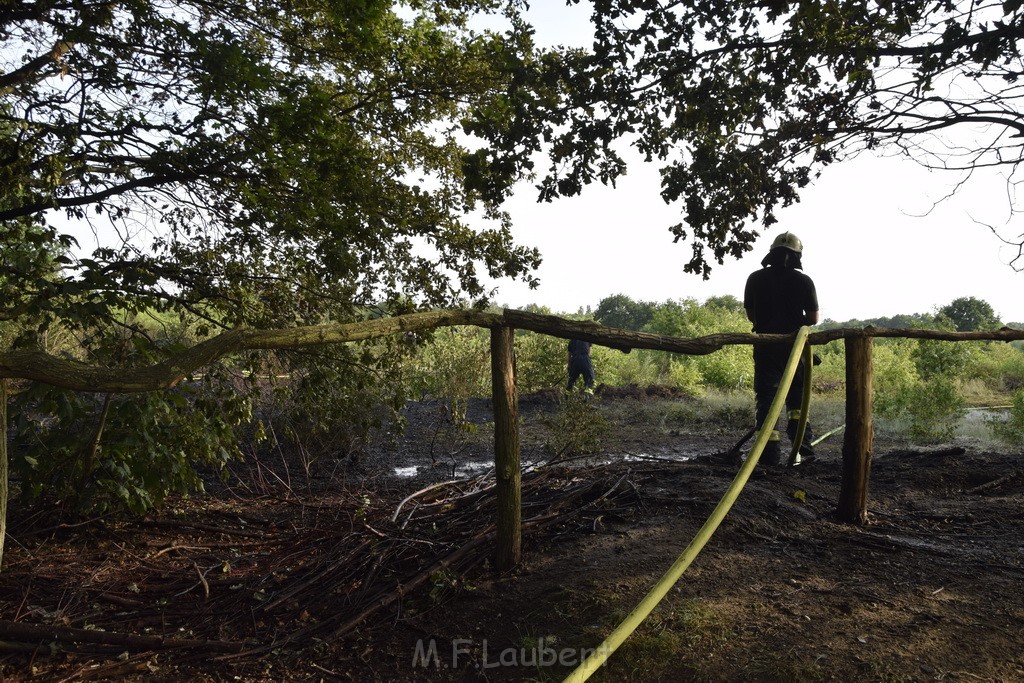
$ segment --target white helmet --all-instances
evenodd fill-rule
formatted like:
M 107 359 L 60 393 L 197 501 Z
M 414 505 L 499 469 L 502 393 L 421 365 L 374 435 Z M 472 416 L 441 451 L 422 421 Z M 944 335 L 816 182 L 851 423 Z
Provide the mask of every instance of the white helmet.
M 794 234 L 790 232 L 785 232 L 778 235 L 773 242 L 771 246 L 771 250 L 782 247 L 790 250 L 798 254 L 802 254 L 802 241 Z

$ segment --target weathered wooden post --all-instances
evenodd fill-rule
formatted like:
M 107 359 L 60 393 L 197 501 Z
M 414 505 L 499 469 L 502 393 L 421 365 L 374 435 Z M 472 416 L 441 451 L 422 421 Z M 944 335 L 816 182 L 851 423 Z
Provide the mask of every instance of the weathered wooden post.
M 9 490 L 8 439 L 8 380 L 0 378 L 0 567 L 2 563 L 7 522 L 7 510 Z
M 517 395 L 515 376 L 514 343 L 514 329 L 505 326 L 491 328 L 492 395 L 494 414 L 497 513 L 496 530 L 497 541 L 496 566 L 499 571 L 507 570 L 518 564 L 521 558 L 521 485 Z
M 840 521 L 864 525 L 867 521 L 867 498 L 873 443 L 872 393 L 873 389 L 872 337 L 865 335 L 845 337 L 846 361 L 846 425 L 842 457 L 842 480 L 837 515 Z

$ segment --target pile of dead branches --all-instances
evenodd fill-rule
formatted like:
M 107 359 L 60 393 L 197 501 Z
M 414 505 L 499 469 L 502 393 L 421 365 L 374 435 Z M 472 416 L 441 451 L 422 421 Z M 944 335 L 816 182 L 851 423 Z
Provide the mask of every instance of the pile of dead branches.
M 489 561 L 493 551 L 495 507 L 493 475 L 431 485 L 399 501 L 385 500 L 366 490 L 313 498 L 265 500 L 253 506 L 244 499 L 181 501 L 159 516 L 137 521 L 42 529 L 17 529 L 0 580 L 0 647 L 34 663 L 57 653 L 84 653 L 88 656 L 143 662 L 145 653 L 171 650 L 221 658 L 253 658 L 272 649 L 301 649 L 312 641 L 342 638 L 363 623 L 395 616 L 410 602 L 438 599 L 438 592 L 457 585 L 457 577 Z M 524 536 L 557 533 L 559 529 L 594 525 L 600 516 L 633 514 L 641 504 L 637 485 L 645 476 L 634 467 L 567 468 L 554 466 L 528 471 L 522 479 Z

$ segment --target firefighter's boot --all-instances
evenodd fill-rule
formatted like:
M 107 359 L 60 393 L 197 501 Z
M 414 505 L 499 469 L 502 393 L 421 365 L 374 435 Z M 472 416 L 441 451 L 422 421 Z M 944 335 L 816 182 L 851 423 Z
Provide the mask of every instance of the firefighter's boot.
M 763 450 L 758 463 L 760 466 L 769 467 L 777 466 L 781 464 L 782 455 L 779 432 L 773 429 L 770 436 Z

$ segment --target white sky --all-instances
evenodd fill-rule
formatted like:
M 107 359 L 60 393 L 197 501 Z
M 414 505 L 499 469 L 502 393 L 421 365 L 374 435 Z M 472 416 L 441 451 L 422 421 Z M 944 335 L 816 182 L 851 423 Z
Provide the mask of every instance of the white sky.
M 1024 221 L 1010 218 L 1006 180 L 996 173 L 978 173 L 958 195 L 936 204 L 959 178 L 949 173 L 931 172 L 908 160 L 865 156 L 824 169 L 822 177 L 803 191 L 800 204 L 776 211 L 779 223 L 761 237 L 751 253 L 713 268 L 709 282 L 682 271 L 691 254 L 690 243 L 673 243 L 669 226 L 680 221 L 680 208 L 666 206 L 660 197 L 657 167 L 637 160 L 615 190 L 598 185 L 586 188 L 581 196 L 538 205 L 534 188 L 525 183 L 506 207 L 513 217 L 513 233 L 518 243 L 539 248 L 544 260 L 537 274 L 542 284 L 535 290 L 507 280 L 497 282 L 496 302 L 513 308 L 535 303 L 566 314 L 597 305 L 602 298 L 619 293 L 647 301 L 732 294 L 741 299 L 746 276 L 758 267 L 773 238 L 781 231 L 791 230 L 804 241 L 804 271 L 816 281 L 822 318 L 838 320 L 931 312 L 961 296 L 973 296 L 989 302 L 1004 322 L 1024 322 L 1024 297 L 1019 293 L 1024 277 L 1008 265 L 1017 250 L 1004 245 L 983 223 L 995 226 L 1005 238 L 1024 234 Z M 588 44 L 587 7 L 565 8 L 553 1 L 531 12 L 539 43 Z

